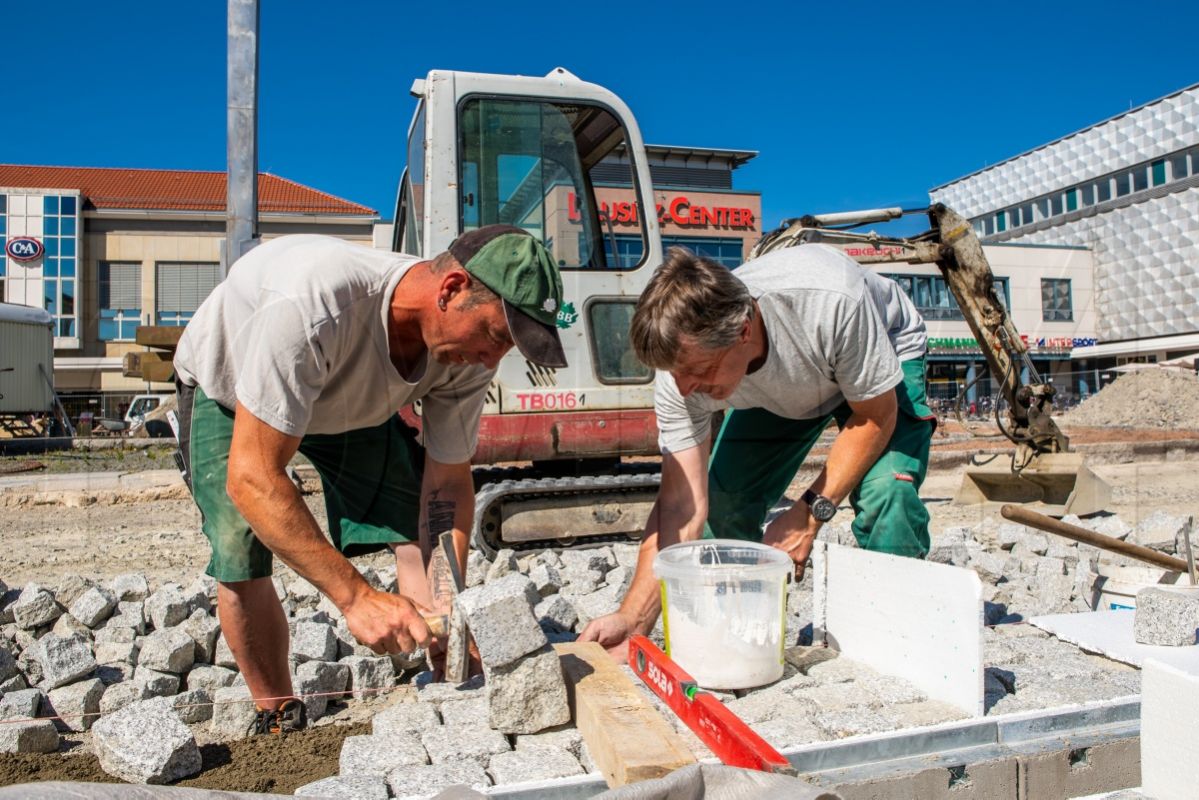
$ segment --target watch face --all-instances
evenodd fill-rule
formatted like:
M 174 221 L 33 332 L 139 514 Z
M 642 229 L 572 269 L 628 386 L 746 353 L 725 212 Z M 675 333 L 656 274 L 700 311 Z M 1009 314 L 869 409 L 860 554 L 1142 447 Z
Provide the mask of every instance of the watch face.
M 811 508 L 812 514 L 818 521 L 825 522 L 830 521 L 835 515 L 836 511 L 836 507 L 829 499 L 822 497 L 818 497 Z

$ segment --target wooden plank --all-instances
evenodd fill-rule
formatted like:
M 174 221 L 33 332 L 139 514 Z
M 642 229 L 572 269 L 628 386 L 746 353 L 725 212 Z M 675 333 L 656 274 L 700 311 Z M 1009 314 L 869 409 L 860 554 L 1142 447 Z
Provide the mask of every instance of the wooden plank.
M 135 329 L 135 342 L 139 345 L 171 350 L 175 349 L 185 329 L 183 326 L 140 326 Z
M 610 787 L 661 777 L 675 770 L 695 763 L 695 758 L 682 738 L 652 705 L 599 644 L 574 642 L 553 645 L 559 655 L 567 686 L 573 719 L 587 746 L 592 758 Z
M 142 371 L 142 378 L 147 381 L 158 383 L 170 383 L 174 381 L 174 373 L 173 364 L 170 360 L 161 362 L 145 364 Z
M 124 353 L 122 364 L 122 376 L 129 378 L 142 378 L 145 367 L 151 363 L 170 362 L 172 358 L 172 354 L 160 351 L 135 351 Z

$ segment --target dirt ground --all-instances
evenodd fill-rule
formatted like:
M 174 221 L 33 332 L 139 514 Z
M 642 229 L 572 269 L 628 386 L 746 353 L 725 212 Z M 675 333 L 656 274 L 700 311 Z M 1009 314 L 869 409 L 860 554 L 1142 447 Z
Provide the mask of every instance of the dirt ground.
M 152 582 L 170 580 L 186 584 L 203 571 L 209 554 L 196 508 L 185 495 L 163 500 L 161 493 L 148 492 L 141 500 L 136 492 L 113 498 L 100 497 L 85 505 L 55 503 L 44 497 L 36 503 L 5 507 L 0 501 L 0 578 L 14 588 L 31 581 L 50 584 L 70 572 L 100 580 L 131 571 L 146 573 Z M 361 709 L 351 707 L 309 731 L 284 738 L 265 737 L 230 743 L 202 743 L 204 772 L 180 785 L 233 790 L 290 793 L 298 786 L 336 773 L 342 738 L 365 731 Z M 1094 470 L 1114 487 L 1112 510 L 1131 525 L 1159 509 L 1175 514 L 1199 514 L 1199 460 L 1095 465 Z M 0 756 L 0 785 L 44 780 L 111 781 L 88 751 L 86 737 L 80 737 L 69 752 L 44 756 Z M 933 539 L 949 526 L 974 526 L 993 513 L 951 503 L 964 468 L 933 469 L 921 491 L 932 517 Z M 1150 433 L 1109 431 L 1106 441 L 1139 441 Z M 322 497 L 316 493 L 305 498 L 319 521 L 324 521 Z M 788 493 L 796 497 L 815 475 L 802 471 Z M 850 522 L 852 512 L 843 508 L 834 522 Z M 389 557 L 379 554 L 366 563 L 381 567 Z M 146 460 L 152 469 L 162 469 L 162 459 L 157 456 Z M 955 446 L 960 437 L 949 435 L 943 445 Z M 1175 439 L 1195 436 L 1174 432 Z

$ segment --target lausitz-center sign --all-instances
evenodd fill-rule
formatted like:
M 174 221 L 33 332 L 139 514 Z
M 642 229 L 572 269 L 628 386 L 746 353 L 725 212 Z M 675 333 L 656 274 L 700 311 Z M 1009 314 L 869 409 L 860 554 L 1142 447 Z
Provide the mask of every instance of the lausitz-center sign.
M 657 204 L 656 208 L 659 222 L 664 224 L 670 222 L 682 227 L 705 228 L 714 227 L 736 229 L 752 229 L 755 224 L 754 211 L 749 208 L 693 205 L 685 194 L 667 198 L 667 202 Z M 601 219 L 606 214 L 614 225 L 637 225 L 639 221 L 638 203 L 633 202 L 600 202 Z M 571 191 L 567 196 L 570 222 L 581 222 L 581 216 L 575 194 Z

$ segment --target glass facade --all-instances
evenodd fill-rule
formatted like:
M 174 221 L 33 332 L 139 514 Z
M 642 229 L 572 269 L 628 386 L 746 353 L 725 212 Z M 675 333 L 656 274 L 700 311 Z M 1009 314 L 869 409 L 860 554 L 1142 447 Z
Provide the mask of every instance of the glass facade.
M 24 237 L 39 240 L 43 252 L 36 259 L 19 261 L 10 257 L 6 251 L 0 262 L 0 301 L 22 304 L 43 308 L 53 314 L 57 347 L 77 346 L 79 335 L 79 316 L 80 200 L 75 194 L 14 193 L 0 196 L 0 235 L 6 243 Z

